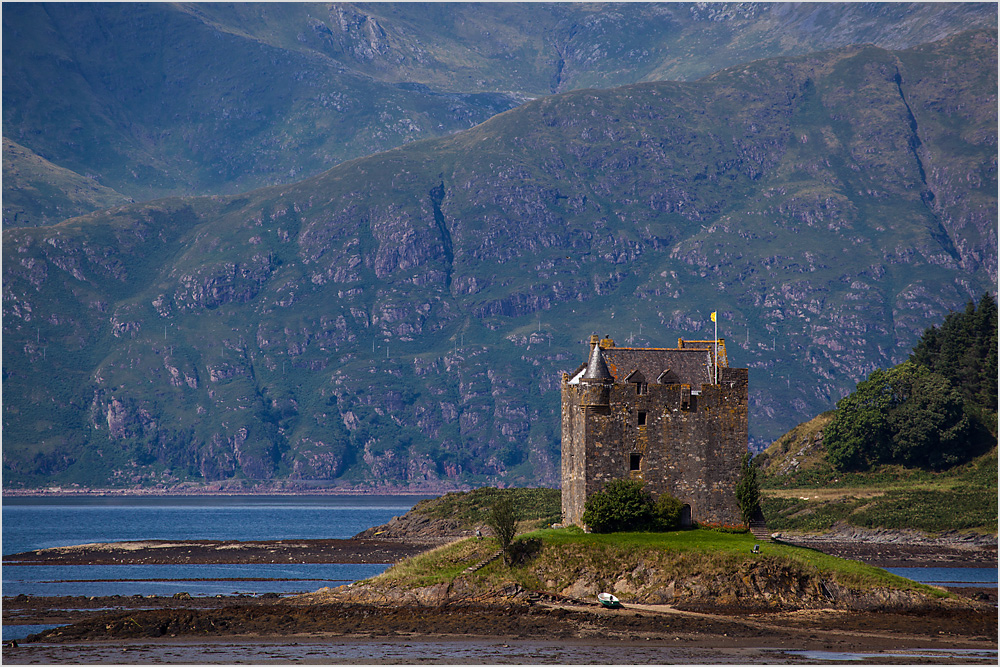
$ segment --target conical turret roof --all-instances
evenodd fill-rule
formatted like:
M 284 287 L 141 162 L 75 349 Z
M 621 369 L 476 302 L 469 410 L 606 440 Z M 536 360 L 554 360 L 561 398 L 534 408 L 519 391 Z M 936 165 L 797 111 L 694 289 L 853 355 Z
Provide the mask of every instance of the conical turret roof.
M 587 369 L 581 379 L 594 382 L 609 382 L 614 380 L 604 359 L 600 345 L 594 345 L 590 358 Z

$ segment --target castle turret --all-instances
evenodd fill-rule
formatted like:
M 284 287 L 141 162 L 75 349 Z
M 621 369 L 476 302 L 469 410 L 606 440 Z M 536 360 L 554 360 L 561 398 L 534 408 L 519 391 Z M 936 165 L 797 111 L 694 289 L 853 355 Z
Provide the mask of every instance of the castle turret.
M 580 379 L 582 388 L 580 405 L 584 407 L 604 407 L 609 405 L 610 395 L 610 389 L 614 379 L 603 357 L 601 345 L 594 345 L 590 357 L 586 371 Z

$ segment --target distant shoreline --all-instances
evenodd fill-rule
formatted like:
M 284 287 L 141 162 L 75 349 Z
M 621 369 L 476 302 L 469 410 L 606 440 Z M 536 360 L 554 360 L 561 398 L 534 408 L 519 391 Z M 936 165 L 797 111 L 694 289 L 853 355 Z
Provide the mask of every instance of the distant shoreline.
M 3 489 L 1 498 L 28 497 L 152 497 L 185 496 L 349 496 L 376 495 L 419 496 L 437 496 L 456 491 L 469 491 L 472 487 L 464 485 L 446 488 L 416 489 L 409 487 L 342 487 L 327 489 L 278 489 L 256 488 L 252 489 L 174 488 L 156 489 L 134 488 L 75 488 L 23 489 Z

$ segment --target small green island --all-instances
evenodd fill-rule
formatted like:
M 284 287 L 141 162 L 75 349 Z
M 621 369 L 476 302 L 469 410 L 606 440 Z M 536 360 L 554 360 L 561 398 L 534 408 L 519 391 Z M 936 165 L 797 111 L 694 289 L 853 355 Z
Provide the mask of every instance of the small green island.
M 513 500 L 520 513 L 519 532 L 509 545 L 505 559 L 502 544 L 493 537 L 466 537 L 404 560 L 377 577 L 336 589 L 326 589 L 306 598 L 314 602 L 325 597 L 370 602 L 404 602 L 435 605 L 466 601 L 513 602 L 547 599 L 594 600 L 601 591 L 615 594 L 624 604 L 669 605 L 713 611 L 780 610 L 828 607 L 851 609 L 908 608 L 950 601 L 955 595 L 893 575 L 881 568 L 780 541 L 762 542 L 747 531 L 697 527 L 684 530 L 589 533 L 576 526 L 553 528 L 547 526 L 559 517 L 560 492 L 549 489 L 481 489 L 466 493 L 454 493 L 416 505 L 411 514 L 433 520 L 450 519 L 452 531 L 468 533 L 479 530 L 491 535 L 486 525 L 490 506 L 505 498 Z M 387 532 L 387 526 L 370 533 Z

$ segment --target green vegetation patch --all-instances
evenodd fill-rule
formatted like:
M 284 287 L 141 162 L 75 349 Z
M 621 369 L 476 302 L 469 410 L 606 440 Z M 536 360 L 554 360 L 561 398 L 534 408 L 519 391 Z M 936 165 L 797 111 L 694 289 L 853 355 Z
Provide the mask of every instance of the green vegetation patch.
M 521 522 L 530 522 L 531 527 L 546 526 L 561 521 L 561 493 L 559 489 L 536 488 L 495 489 L 490 486 L 467 492 L 455 492 L 446 494 L 438 498 L 423 500 L 414 505 L 412 512 L 434 519 L 450 519 L 456 521 L 461 528 L 474 528 L 483 524 L 490 509 L 502 497 L 510 497 Z
M 840 558 L 815 550 L 782 543 L 760 543 L 753 535 L 746 533 L 730 533 L 708 529 L 699 529 L 657 533 L 586 534 L 575 528 L 539 531 L 528 536 L 539 538 L 558 553 L 572 546 L 585 548 L 579 553 L 589 553 L 591 567 L 601 567 L 601 563 L 614 564 L 627 553 L 634 557 L 662 559 L 677 576 L 690 576 L 731 572 L 764 559 L 769 559 L 783 566 L 799 570 L 804 574 L 831 575 L 839 584 L 864 589 L 876 586 L 886 586 L 927 592 L 931 589 L 864 563 Z M 760 544 L 761 554 L 751 554 L 754 544 Z
M 381 586 L 404 586 L 408 588 L 419 588 L 452 581 L 470 567 L 491 557 L 497 550 L 498 546 L 495 540 L 491 539 L 480 540 L 468 539 L 446 545 L 404 560 L 369 581 L 376 582 Z
M 857 510 L 851 516 L 851 524 L 869 528 L 882 527 L 902 528 L 906 527 L 933 532 L 941 531 L 996 527 L 998 506 L 996 493 L 980 489 L 948 491 L 913 489 L 892 491 Z
M 816 531 L 829 530 L 838 522 L 866 528 L 911 529 L 932 532 L 955 530 L 974 530 L 995 534 L 998 514 L 997 491 L 997 452 L 995 448 L 967 464 L 939 473 L 893 466 L 887 466 L 865 473 L 838 474 L 830 470 L 828 478 L 818 477 L 819 483 L 812 485 L 803 483 L 783 492 L 789 494 L 801 490 L 802 497 L 778 495 L 777 488 L 765 493 L 763 509 L 770 531 L 795 530 Z M 824 490 L 811 497 L 810 487 Z M 785 483 L 805 482 L 802 476 Z M 833 489 L 843 489 L 842 493 L 831 495 Z
M 830 501 L 811 501 L 799 498 L 767 497 L 762 505 L 769 530 L 773 531 L 788 530 L 821 531 L 830 529 L 839 521 L 849 522 L 852 513 L 866 501 L 848 497 Z

